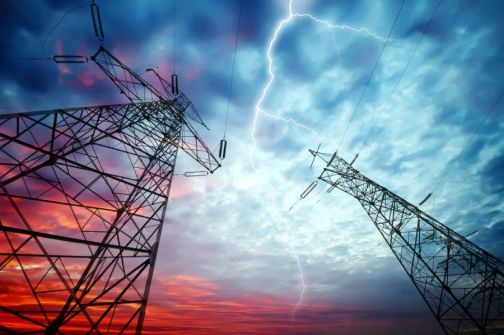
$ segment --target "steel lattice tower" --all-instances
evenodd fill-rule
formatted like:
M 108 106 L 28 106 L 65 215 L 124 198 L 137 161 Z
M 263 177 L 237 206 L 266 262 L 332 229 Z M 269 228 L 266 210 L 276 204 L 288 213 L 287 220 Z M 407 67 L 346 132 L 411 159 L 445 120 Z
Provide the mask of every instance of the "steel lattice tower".
M 425 301 L 446 334 L 504 334 L 504 263 L 476 245 L 463 236 L 455 232 L 421 210 L 384 187 L 367 178 L 336 154 L 331 155 L 310 150 L 311 154 L 322 159 L 327 164 L 318 179 L 330 185 L 328 192 L 335 188 L 342 190 L 358 200 L 378 230 Z
M 101 46 L 92 58 L 131 103 L 0 115 L 0 279 L 17 299 L 0 301 L 0 332 L 14 333 L 65 334 L 80 333 L 97 334 L 140 333 L 143 325 L 178 149 L 185 151 L 208 172 L 212 173 L 221 166 L 190 123 L 195 122 L 206 127 L 189 99 L 179 90 L 176 75 L 170 84 L 156 73 L 164 90 L 162 94 Z M 72 63 L 89 61 L 86 56 L 55 56 L 54 61 Z M 98 35 L 102 37 L 101 20 Z

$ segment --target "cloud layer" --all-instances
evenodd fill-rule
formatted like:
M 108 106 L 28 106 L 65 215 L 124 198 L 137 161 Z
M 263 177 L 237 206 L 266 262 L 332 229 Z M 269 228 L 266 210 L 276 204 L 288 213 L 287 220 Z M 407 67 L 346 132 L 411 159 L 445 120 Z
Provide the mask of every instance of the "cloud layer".
M 311 158 L 307 151 L 322 142 L 322 152 L 338 151 L 348 161 L 361 152 L 355 166 L 370 178 L 416 204 L 435 187 L 434 195 L 422 208 L 462 235 L 477 231 L 469 238 L 498 257 L 504 256 L 503 156 L 504 101 L 496 102 L 503 89 L 504 66 L 502 2 L 442 2 L 429 25 L 438 1 L 406 2 L 358 109 L 354 110 L 378 58 L 401 2 L 397 1 L 330 2 L 294 0 L 292 13 L 309 14 L 334 24 L 366 29 L 370 32 L 329 27 L 306 16 L 295 17 L 283 26 L 271 51 L 273 80 L 257 114 L 256 105 L 269 78 L 266 52 L 278 22 L 288 17 L 288 1 L 245 1 L 228 128 L 228 152 L 222 168 L 207 178 L 176 177 L 169 205 L 145 328 L 146 334 L 239 334 L 403 334 L 405 325 L 421 334 L 441 332 L 426 306 L 356 200 L 337 192 L 327 194 L 322 185 L 289 211 L 301 193 L 321 170 L 318 161 L 310 171 Z M 182 90 L 190 97 L 212 131 L 201 133 L 211 148 L 216 148 L 224 127 L 239 1 L 178 1 L 176 21 L 172 21 L 172 3 L 163 1 L 124 1 L 119 4 L 100 2 L 107 48 L 141 75 L 147 67 L 159 66 L 159 71 L 168 76 L 173 67 L 173 24 L 176 28 L 175 60 Z M 0 65 L 1 112 L 126 102 L 114 86 L 94 64 L 56 66 L 53 62 L 20 60 L 27 57 L 44 57 L 41 48 L 47 32 L 72 5 L 50 1 L 25 1 L 0 4 L 3 59 Z M 93 55 L 98 46 L 93 35 L 87 6 L 70 13 L 46 39 L 45 50 L 50 55 L 58 53 Z M 181 153 L 176 172 L 198 169 L 196 164 Z M 306 287 L 301 305 L 292 315 L 303 288 L 302 278 Z M 8 289 L 1 293 L 6 300 L 14 294 Z M 257 115 L 256 129 L 251 128 Z

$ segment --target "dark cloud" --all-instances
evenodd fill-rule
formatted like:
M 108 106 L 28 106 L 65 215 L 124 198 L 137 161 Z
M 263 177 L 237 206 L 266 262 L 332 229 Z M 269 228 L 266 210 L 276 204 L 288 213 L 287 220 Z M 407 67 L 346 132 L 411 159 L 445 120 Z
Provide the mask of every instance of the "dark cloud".
M 478 226 L 476 232 L 471 238 L 472 241 L 478 245 L 482 245 L 485 246 L 485 249 L 502 260 L 504 259 L 504 246 L 502 242 L 504 239 L 504 222 L 502 219 L 498 221 L 492 226 L 490 228 Z M 498 217 L 502 218 L 503 213 L 500 212 Z
M 502 194 L 504 191 L 504 155 L 500 155 L 491 159 L 486 165 L 483 169 L 482 174 L 482 179 L 485 185 L 484 186 L 491 192 L 495 194 Z

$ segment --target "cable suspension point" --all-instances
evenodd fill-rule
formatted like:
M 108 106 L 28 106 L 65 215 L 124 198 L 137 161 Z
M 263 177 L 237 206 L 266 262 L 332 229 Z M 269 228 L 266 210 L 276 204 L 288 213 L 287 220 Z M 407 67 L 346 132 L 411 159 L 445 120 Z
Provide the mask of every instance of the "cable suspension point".
M 222 161 L 226 156 L 227 144 L 227 142 L 224 138 L 220 141 L 219 153 L 219 157 Z
M 359 156 L 359 154 L 358 152 L 350 163 L 350 166 L 352 166 L 355 161 L 356 161 Z

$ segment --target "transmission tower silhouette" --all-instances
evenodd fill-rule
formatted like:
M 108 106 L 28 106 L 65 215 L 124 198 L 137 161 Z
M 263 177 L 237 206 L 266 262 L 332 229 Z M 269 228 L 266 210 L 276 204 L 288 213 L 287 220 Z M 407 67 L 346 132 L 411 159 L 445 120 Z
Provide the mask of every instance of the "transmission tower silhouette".
M 140 334 L 144 321 L 177 156 L 179 147 L 203 167 L 202 175 L 212 173 L 221 166 L 192 125 L 196 123 L 206 127 L 190 100 L 179 90 L 177 76 L 173 74 L 170 83 L 154 71 L 162 83 L 163 92 L 159 91 L 123 63 L 103 46 L 103 30 L 99 10 L 95 2 L 90 2 L 96 36 L 101 43 L 98 52 L 92 57 L 73 55 L 57 55 L 53 58 L 56 63 L 81 63 L 94 62 L 111 80 L 128 100 L 127 104 L 106 105 L 0 115 L 0 278 L 17 299 L 0 301 L 0 332 L 40 334 Z
M 331 154 L 310 150 L 312 157 L 321 159 L 326 165 L 317 180 L 329 184 L 328 193 L 336 188 L 352 196 L 358 200 L 402 266 L 446 334 L 502 334 L 504 330 L 504 263 L 459 234 L 449 228 L 399 196 L 368 178 L 352 167 L 353 160 L 350 164 L 335 153 Z M 319 181 L 314 181 L 300 197 L 305 198 L 314 188 Z

